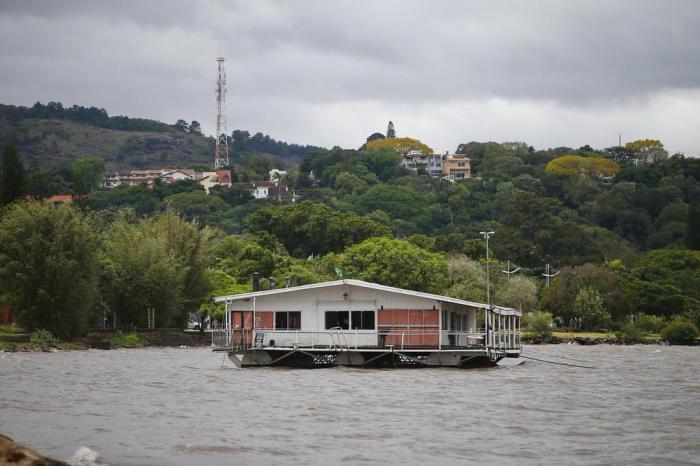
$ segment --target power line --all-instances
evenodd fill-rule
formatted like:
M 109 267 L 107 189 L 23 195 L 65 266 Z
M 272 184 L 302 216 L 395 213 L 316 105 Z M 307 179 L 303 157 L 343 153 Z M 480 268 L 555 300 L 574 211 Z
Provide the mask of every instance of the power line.
M 546 286 L 548 287 L 550 282 L 550 278 L 554 277 L 560 273 L 560 270 L 555 273 L 551 273 L 553 269 L 549 263 L 547 265 L 546 263 L 545 271 L 542 275 L 546 277 Z
M 516 268 L 512 270 L 510 270 L 510 266 L 511 266 L 510 260 L 508 260 L 506 270 L 502 270 L 502 272 L 507 274 L 507 278 L 510 279 L 510 276 L 515 273 L 519 271 L 522 268 L 519 266 L 515 266 L 515 264 L 513 264 Z

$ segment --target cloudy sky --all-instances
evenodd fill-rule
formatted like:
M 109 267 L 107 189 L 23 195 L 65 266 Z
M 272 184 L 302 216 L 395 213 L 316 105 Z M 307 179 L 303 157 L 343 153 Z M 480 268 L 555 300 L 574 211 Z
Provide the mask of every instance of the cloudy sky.
M 173 122 L 180 118 L 200 121 L 206 132 L 214 132 L 216 57 L 221 46 L 228 72 L 227 111 L 230 131 L 239 128 L 262 132 L 286 141 L 327 146 L 358 147 L 371 132 L 385 131 L 388 120 L 394 120 L 398 135 L 416 137 L 437 150 L 453 152 L 459 143 L 473 140 L 524 141 L 538 148 L 590 145 L 597 147 L 614 146 L 620 133 L 624 142 L 641 138 L 660 138 L 671 152 L 700 155 L 700 0 L 620 1 L 363 1 L 169 0 L 71 1 L 1 0 L 0 5 L 0 102 L 29 105 L 38 100 L 103 107 L 111 113 Z

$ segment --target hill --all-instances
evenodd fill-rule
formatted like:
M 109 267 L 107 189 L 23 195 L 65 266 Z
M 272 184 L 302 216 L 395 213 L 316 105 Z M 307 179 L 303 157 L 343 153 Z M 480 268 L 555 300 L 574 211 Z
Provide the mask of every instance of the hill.
M 88 156 L 98 156 L 104 159 L 108 170 L 120 170 L 134 168 L 152 168 L 170 166 L 210 165 L 213 159 L 214 139 L 203 135 L 198 131 L 199 123 L 194 120 L 189 126 L 183 119 L 172 125 L 159 121 L 121 116 L 109 116 L 106 110 L 93 107 L 88 108 L 79 106 L 65 107 L 60 103 L 52 102 L 45 104 L 37 102 L 33 107 L 26 107 L 0 104 L 0 147 L 9 142 L 15 142 L 26 166 L 36 162 L 42 170 L 58 170 L 68 167 L 73 160 Z M 281 159 L 288 163 L 295 163 L 308 154 L 322 149 L 314 146 L 291 144 L 276 140 L 259 132 L 252 135 L 246 130 L 234 130 L 230 137 L 232 163 L 242 163 L 250 156 L 259 155 Z
M 214 150 L 214 140 L 200 135 L 171 131 L 136 131 L 107 129 L 67 120 L 49 119 L 23 119 L 13 123 L 0 119 L 0 146 L 10 141 L 14 141 L 27 164 L 35 162 L 44 170 L 59 169 L 77 159 L 88 156 L 99 156 L 104 159 L 109 170 L 132 168 L 145 168 L 176 165 L 210 164 Z

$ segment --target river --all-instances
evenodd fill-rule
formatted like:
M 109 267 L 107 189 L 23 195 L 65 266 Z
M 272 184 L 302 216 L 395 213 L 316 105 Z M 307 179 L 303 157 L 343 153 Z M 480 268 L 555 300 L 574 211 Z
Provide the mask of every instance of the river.
M 50 353 L 0 353 L 0 432 L 51 457 L 79 462 L 116 465 L 325 464 L 700 464 L 700 347 L 554 345 L 525 347 L 523 355 L 562 363 L 596 366 L 588 369 L 528 360 L 522 365 L 484 369 L 414 369 L 380 370 L 341 368 L 307 370 L 278 368 L 236 369 L 220 355 L 205 348 L 157 348 L 104 351 L 97 350 Z

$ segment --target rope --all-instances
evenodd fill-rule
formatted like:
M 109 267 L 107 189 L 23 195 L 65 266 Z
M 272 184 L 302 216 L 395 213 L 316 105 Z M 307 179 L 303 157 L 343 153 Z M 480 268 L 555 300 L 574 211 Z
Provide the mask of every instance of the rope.
M 557 359 L 561 359 L 573 361 L 583 363 L 589 363 L 589 361 L 586 361 L 568 357 L 563 356 L 551 355 L 547 355 Z M 544 355 L 541 353 L 531 351 L 528 347 L 528 352 L 540 357 Z
M 226 354 L 227 353 L 223 352 L 223 356 L 221 365 L 220 369 L 223 369 L 225 364 Z
M 597 369 L 597 367 L 580 365 L 565 363 L 550 361 L 545 360 L 526 356 L 520 355 L 519 357 L 527 359 L 535 360 L 536 361 L 559 365 L 574 367 L 581 368 L 593 369 Z

